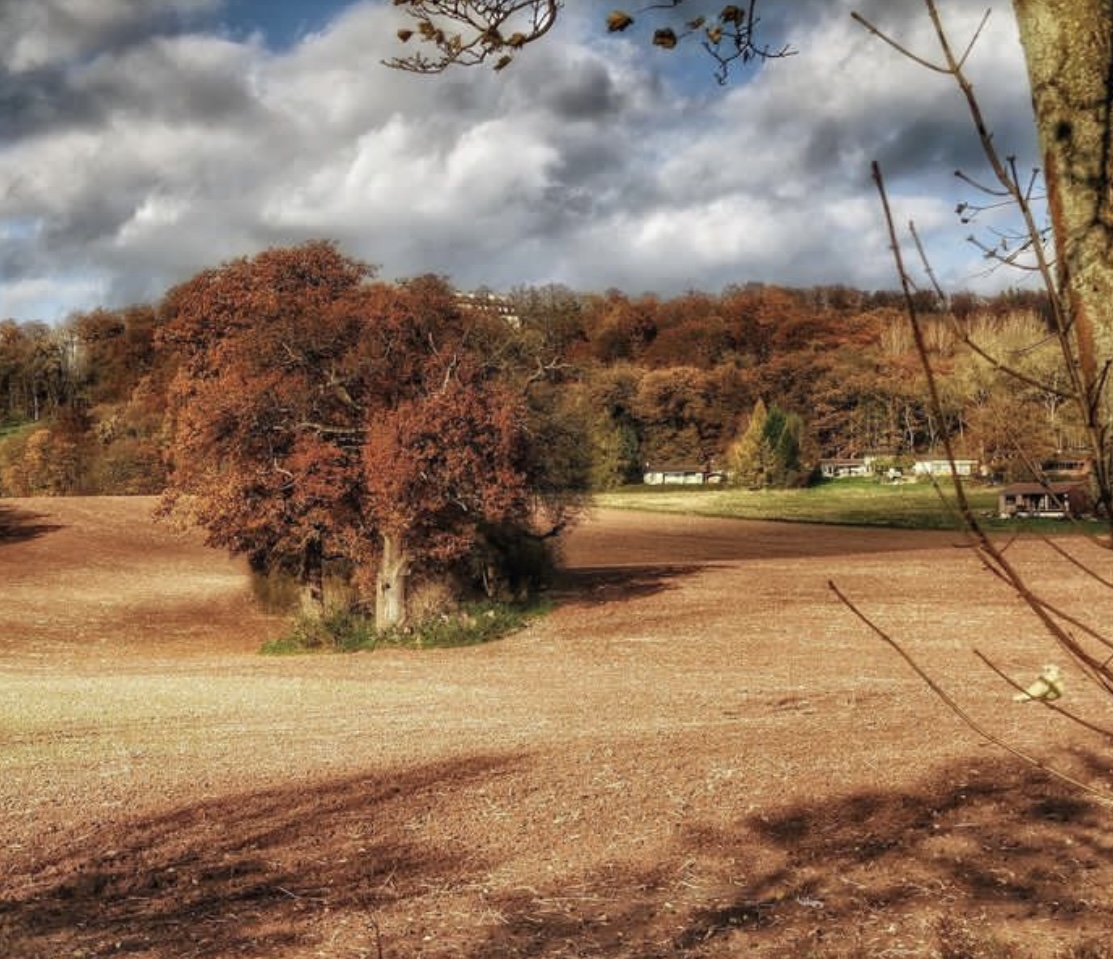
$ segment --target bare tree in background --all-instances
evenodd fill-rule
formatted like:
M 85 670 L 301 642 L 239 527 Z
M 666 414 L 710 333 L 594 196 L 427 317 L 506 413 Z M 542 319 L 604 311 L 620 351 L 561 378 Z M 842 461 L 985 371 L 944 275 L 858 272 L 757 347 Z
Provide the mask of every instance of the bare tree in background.
M 1042 160 L 1041 175 L 1020 172 L 1014 158 L 999 153 L 964 69 L 978 35 L 960 52 L 952 46 L 934 0 L 923 0 L 939 41 L 940 61 L 919 56 L 856 14 L 855 18 L 881 39 L 926 68 L 952 77 L 965 99 L 993 177 L 987 185 L 960 173 L 993 204 L 1011 204 L 1022 224 L 1008 245 L 982 244 L 988 258 L 1034 273 L 1049 295 L 1052 330 L 1059 343 L 1068 387 L 1047 386 L 1075 405 L 1093 464 L 1095 493 L 1111 527 L 1103 545 L 1113 548 L 1113 417 L 1108 384 L 1113 358 L 1113 0 L 1012 0 L 1026 62 Z M 505 69 L 520 50 L 549 33 L 561 13 L 562 0 L 508 0 L 470 3 L 445 0 L 394 0 L 416 21 L 416 29 L 398 32 L 403 43 L 415 39 L 430 51 L 392 60 L 395 67 L 429 73 L 494 58 L 494 69 Z M 724 83 L 733 64 L 788 56 L 792 50 L 761 43 L 756 1 L 720 6 L 693 0 L 666 0 L 629 13 L 618 9 L 607 17 L 606 30 L 622 33 L 641 17 L 658 24 L 650 42 L 665 50 L 700 48 L 713 59 L 716 79 Z M 967 532 L 985 567 L 1010 586 L 1081 673 L 1113 700 L 1113 644 L 1097 624 L 1081 622 L 1036 593 L 975 517 L 956 478 L 953 494 Z M 887 634 L 832 583 L 839 599 L 903 657 L 952 709 L 987 739 L 1089 792 L 1095 788 L 1019 749 L 981 725 L 913 659 L 904 644 Z M 942 408 L 918 320 L 911 272 L 906 268 L 880 168 L 873 172 L 882 199 L 895 260 L 937 415 Z M 1043 703 L 1100 735 L 1113 738 L 1113 731 L 1065 709 L 1057 699 L 1042 698 Z M 1035 189 L 1042 180 L 1050 223 L 1046 228 L 1034 207 Z M 1060 551 L 1061 558 L 1113 589 L 1113 582 Z M 983 351 L 984 358 L 1004 375 L 1020 375 Z M 986 663 L 1023 694 L 1024 689 L 985 657 Z M 930 263 L 912 227 L 912 236 L 931 278 Z M 962 212 L 974 216 L 977 204 Z
M 1084 428 L 1098 501 L 1113 530 L 1109 429 L 1113 424 L 1107 385 L 1113 350 L 1109 278 L 1111 272 L 1109 106 L 1113 68 L 1113 4 L 1092 2 L 1088 16 L 1105 15 L 1080 34 L 1082 22 L 1070 20 L 1083 4 L 1057 4 L 1063 14 L 1058 20 L 1047 18 L 1053 4 L 1015 4 L 1027 55 L 1039 132 L 1050 230 L 1042 226 L 1035 208 L 1039 170 L 1021 174 L 1014 157 L 1002 156 L 986 123 L 965 69 L 981 28 L 962 52 L 955 51 L 933 0 L 924 0 L 939 43 L 940 60 L 922 57 L 856 14 L 854 19 L 905 56 L 954 80 L 968 106 L 992 179 L 987 184 L 958 173 L 983 199 L 959 207 L 966 220 L 976 220 L 978 209 L 1005 204 L 1015 212 L 1021 225 L 1015 232 L 999 234 L 997 243 L 977 242 L 992 262 L 1034 274 L 1048 295 L 1052 332 L 1059 344 L 1067 386 L 1060 390 L 1063 401 L 1073 404 Z M 1033 589 L 999 543 L 986 533 L 966 498 L 961 480 L 954 474 L 954 504 L 982 565 L 1013 590 L 1079 672 L 1107 696 L 1113 698 L 1113 642 L 1097 622 L 1081 622 Z M 889 635 L 832 582 L 834 594 L 883 640 L 891 645 L 955 712 L 986 739 L 1079 788 L 1113 802 L 1113 795 L 1021 750 L 974 719 L 909 653 L 907 644 Z M 916 344 L 928 383 L 930 402 L 938 415 L 941 403 L 914 296 L 914 285 L 901 248 L 881 169 L 874 163 L 873 173 L 882 201 L 890 242 Z M 1018 690 L 1017 700 L 1034 699 L 1093 732 L 1113 739 L 1113 730 L 1061 706 L 1062 678 L 1058 666 L 1050 665 L 1036 685 L 1026 689 L 976 649 L 983 662 Z M 966 337 L 967 344 L 1004 376 L 1025 376 Z M 1113 584 L 1050 541 L 1047 545 L 1081 572 L 1113 589 Z M 929 259 L 910 223 L 909 232 L 929 278 L 935 283 Z M 956 456 L 945 436 L 946 455 L 953 465 Z M 1079 49 L 1086 51 L 1081 63 L 1071 61 Z

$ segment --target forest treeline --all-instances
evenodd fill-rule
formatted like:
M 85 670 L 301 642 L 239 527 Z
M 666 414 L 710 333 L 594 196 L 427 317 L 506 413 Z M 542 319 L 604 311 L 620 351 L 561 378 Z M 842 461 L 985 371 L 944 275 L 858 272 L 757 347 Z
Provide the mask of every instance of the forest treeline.
M 1073 428 L 1057 388 L 1061 359 L 1046 327 L 1042 296 L 1013 290 L 988 299 L 965 293 L 944 304 L 925 293 L 920 299 L 933 364 L 940 377 L 945 420 L 934 417 L 900 294 L 830 286 L 799 289 L 748 283 L 716 294 L 692 291 L 676 297 L 633 296 L 614 290 L 586 293 L 555 286 L 517 289 L 503 298 L 485 294 L 459 298 L 459 311 L 489 310 L 507 330 L 497 349 L 517 351 L 519 373 L 541 400 L 547 430 L 575 441 L 549 444 L 549 454 L 568 460 L 549 469 L 572 489 L 602 489 L 639 481 L 646 466 L 698 466 L 726 469 L 757 409 L 793 423 L 796 463 L 773 478 L 780 483 L 802 482 L 822 458 L 872 455 L 898 461 L 939 452 L 945 434 L 960 455 L 969 456 L 1004 478 L 1025 476 L 1033 462 L 1073 445 Z M 164 489 L 173 458 L 168 408 L 171 385 L 187 351 L 180 338 L 166 335 L 178 308 L 169 293 L 160 302 L 81 313 L 58 325 L 0 320 L 0 495 L 156 494 Z

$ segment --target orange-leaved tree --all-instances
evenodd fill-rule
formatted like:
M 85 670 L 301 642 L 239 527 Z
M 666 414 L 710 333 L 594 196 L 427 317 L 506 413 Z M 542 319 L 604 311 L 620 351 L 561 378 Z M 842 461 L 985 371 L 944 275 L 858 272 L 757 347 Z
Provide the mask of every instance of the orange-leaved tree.
M 248 556 L 256 568 L 282 567 L 297 572 L 308 603 L 321 604 L 323 559 L 329 553 L 341 553 L 358 523 L 361 502 L 359 456 L 364 418 L 361 376 L 349 363 L 365 322 L 360 302 L 371 268 L 346 257 L 329 244 L 315 243 L 291 249 L 271 250 L 203 272 L 169 292 L 162 305 L 167 320 L 160 332 L 161 346 L 177 354 L 178 369 L 170 389 L 170 480 L 162 508 L 184 512 L 207 531 L 209 543 Z
M 524 431 L 525 411 L 520 394 L 500 385 L 461 379 L 458 369 L 428 394 L 406 400 L 372 420 L 364 450 L 367 490 L 366 506 L 369 523 L 377 530 L 381 549 L 376 580 L 376 626 L 388 627 L 404 620 L 406 609 L 405 585 L 414 559 L 422 559 L 427 567 L 449 567 L 472 552 L 477 531 L 487 526 L 528 525 L 531 501 Z
M 449 573 L 473 552 L 485 528 L 506 525 L 528 531 L 541 476 L 535 468 L 537 457 L 525 431 L 530 420 L 525 392 L 513 385 L 513 370 L 502 362 L 515 329 L 496 313 L 461 308 L 453 291 L 440 279 L 424 277 L 396 286 L 381 285 L 368 294 L 369 317 L 357 355 L 358 368 L 371 377 L 362 449 L 363 572 L 374 569 L 376 624 L 380 629 L 396 625 L 407 619 L 407 583 L 412 572 Z
M 258 568 L 283 568 L 299 575 L 308 610 L 322 607 L 324 563 L 341 560 L 357 586 L 375 585 L 376 621 L 380 627 L 401 624 L 407 613 L 405 586 L 411 572 L 445 573 L 469 555 L 484 527 L 510 525 L 527 530 L 540 475 L 526 431 L 530 419 L 523 390 L 513 388 L 511 372 L 497 361 L 514 330 L 502 316 L 461 308 L 451 287 L 431 276 L 399 284 L 372 282 L 372 268 L 343 255 L 330 243 L 316 242 L 292 248 L 274 249 L 206 271 L 167 294 L 161 343 L 180 354 L 170 402 L 172 471 L 163 509 L 182 511 L 207 530 L 209 542 L 248 556 Z

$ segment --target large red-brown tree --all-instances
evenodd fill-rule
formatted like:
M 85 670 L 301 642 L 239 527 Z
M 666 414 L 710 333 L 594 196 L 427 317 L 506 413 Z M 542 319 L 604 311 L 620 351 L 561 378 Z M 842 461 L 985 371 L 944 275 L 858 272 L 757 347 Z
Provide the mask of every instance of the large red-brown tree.
M 248 556 L 259 567 L 281 566 L 298 574 L 311 609 L 322 603 L 322 567 L 333 556 L 356 570 L 355 580 L 375 583 L 379 626 L 397 625 L 407 616 L 405 585 L 411 570 L 443 570 L 468 552 L 484 524 L 528 524 L 537 476 L 525 429 L 529 420 L 522 390 L 511 390 L 509 372 L 495 361 L 512 329 L 502 317 L 460 308 L 452 289 L 433 277 L 396 285 L 373 282 L 371 267 L 343 255 L 330 243 L 316 242 L 293 248 L 275 249 L 204 272 L 167 294 L 162 346 L 179 352 L 179 366 L 171 391 L 171 482 L 163 507 L 184 512 L 207 530 L 209 542 Z
M 341 551 L 360 514 L 359 451 L 364 418 L 360 385 L 348 365 L 365 321 L 358 301 L 372 270 L 344 256 L 329 244 L 315 243 L 292 249 L 272 250 L 205 271 L 169 292 L 162 306 L 167 320 L 160 334 L 162 344 L 179 354 L 179 368 L 170 390 L 171 476 L 163 507 L 185 512 L 207 531 L 210 543 L 248 556 L 256 567 L 295 567 L 310 599 L 320 603 L 322 561 L 326 554 Z

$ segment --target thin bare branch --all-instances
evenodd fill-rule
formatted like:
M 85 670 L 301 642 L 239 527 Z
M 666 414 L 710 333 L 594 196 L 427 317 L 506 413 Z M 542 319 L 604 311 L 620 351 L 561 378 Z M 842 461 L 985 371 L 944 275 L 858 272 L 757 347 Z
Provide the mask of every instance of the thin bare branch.
M 954 315 L 948 311 L 947 315 L 952 329 L 961 342 L 998 371 L 1018 381 L 1044 392 L 1052 393 L 1068 400 L 1071 394 L 1059 391 L 1055 388 L 1003 363 L 975 342 L 960 325 Z M 945 303 L 950 301 L 937 278 L 925 248 L 913 222 L 909 222 L 909 230 L 925 271 L 938 297 Z
M 873 35 L 897 51 L 903 56 L 925 68 L 934 72 L 945 74 L 950 72 L 946 66 L 934 63 L 916 54 L 893 38 L 876 27 L 873 23 L 857 12 L 853 10 L 851 17 Z
M 1031 589 L 1024 578 L 997 547 L 978 521 L 970 505 L 957 470 L 953 468 L 956 458 L 950 436 L 945 431 L 941 437 L 946 458 L 952 464 L 951 477 L 955 495 L 955 504 L 961 516 L 967 534 L 987 568 L 999 575 L 1018 595 L 1038 619 L 1047 632 L 1074 660 L 1091 680 L 1107 689 L 1111 688 L 1110 677 L 1062 626 L 1056 611 Z M 943 409 L 937 385 L 937 378 L 924 337 L 911 284 L 905 266 L 881 169 L 876 161 L 872 164 L 873 178 L 880 197 L 891 249 L 905 301 L 906 312 L 912 329 L 914 343 L 928 387 L 929 409 L 938 420 L 943 421 Z
M 1076 713 L 1061 706 L 1059 701 L 1054 701 L 1044 698 L 1031 701 L 1037 703 L 1082 727 L 1104 736 L 1113 738 L 1113 729 L 1108 728 L 1097 725 Z M 1011 678 L 990 659 L 976 648 L 973 653 L 993 672 L 1020 693 L 1026 692 L 1025 687 Z
M 944 420 L 942 404 L 939 393 L 936 373 L 930 361 L 929 353 L 924 337 L 910 279 L 905 266 L 880 165 L 875 160 L 871 166 L 873 179 L 881 199 L 891 250 L 896 266 L 915 345 L 927 383 L 930 409 L 940 422 Z M 956 471 L 952 470 L 957 504 L 965 519 L 976 529 L 977 524 Z M 956 459 L 949 435 L 944 431 L 942 435 L 942 442 L 947 460 L 953 464 Z
M 1028 764 L 1094 797 L 1104 804 L 1113 805 L 1113 795 L 1104 790 L 1096 788 L 1030 753 L 1016 747 L 981 724 L 965 709 L 908 653 L 906 649 L 858 608 L 839 588 L 832 580 L 827 585 L 841 603 L 876 635 L 899 655 L 933 693 L 960 719 L 972 730 L 989 742 Z
M 983 15 L 982 19 L 973 34 L 964 52 L 958 59 L 958 65 L 960 69 L 963 68 L 967 60 L 973 51 L 980 37 L 990 18 L 992 11 L 988 8 Z
M 998 189 L 985 185 L 974 179 L 962 170 L 955 170 L 954 176 L 973 187 L 978 191 L 987 195 L 1005 198 L 1012 198 L 1012 191 L 1005 189 Z
M 1103 576 L 1090 566 L 1084 563 L 1068 552 L 1057 542 L 1049 538 L 1045 538 L 1044 542 L 1065 560 L 1095 581 L 1106 587 L 1113 589 L 1113 581 Z M 1107 548 L 1101 545 L 1102 550 Z

